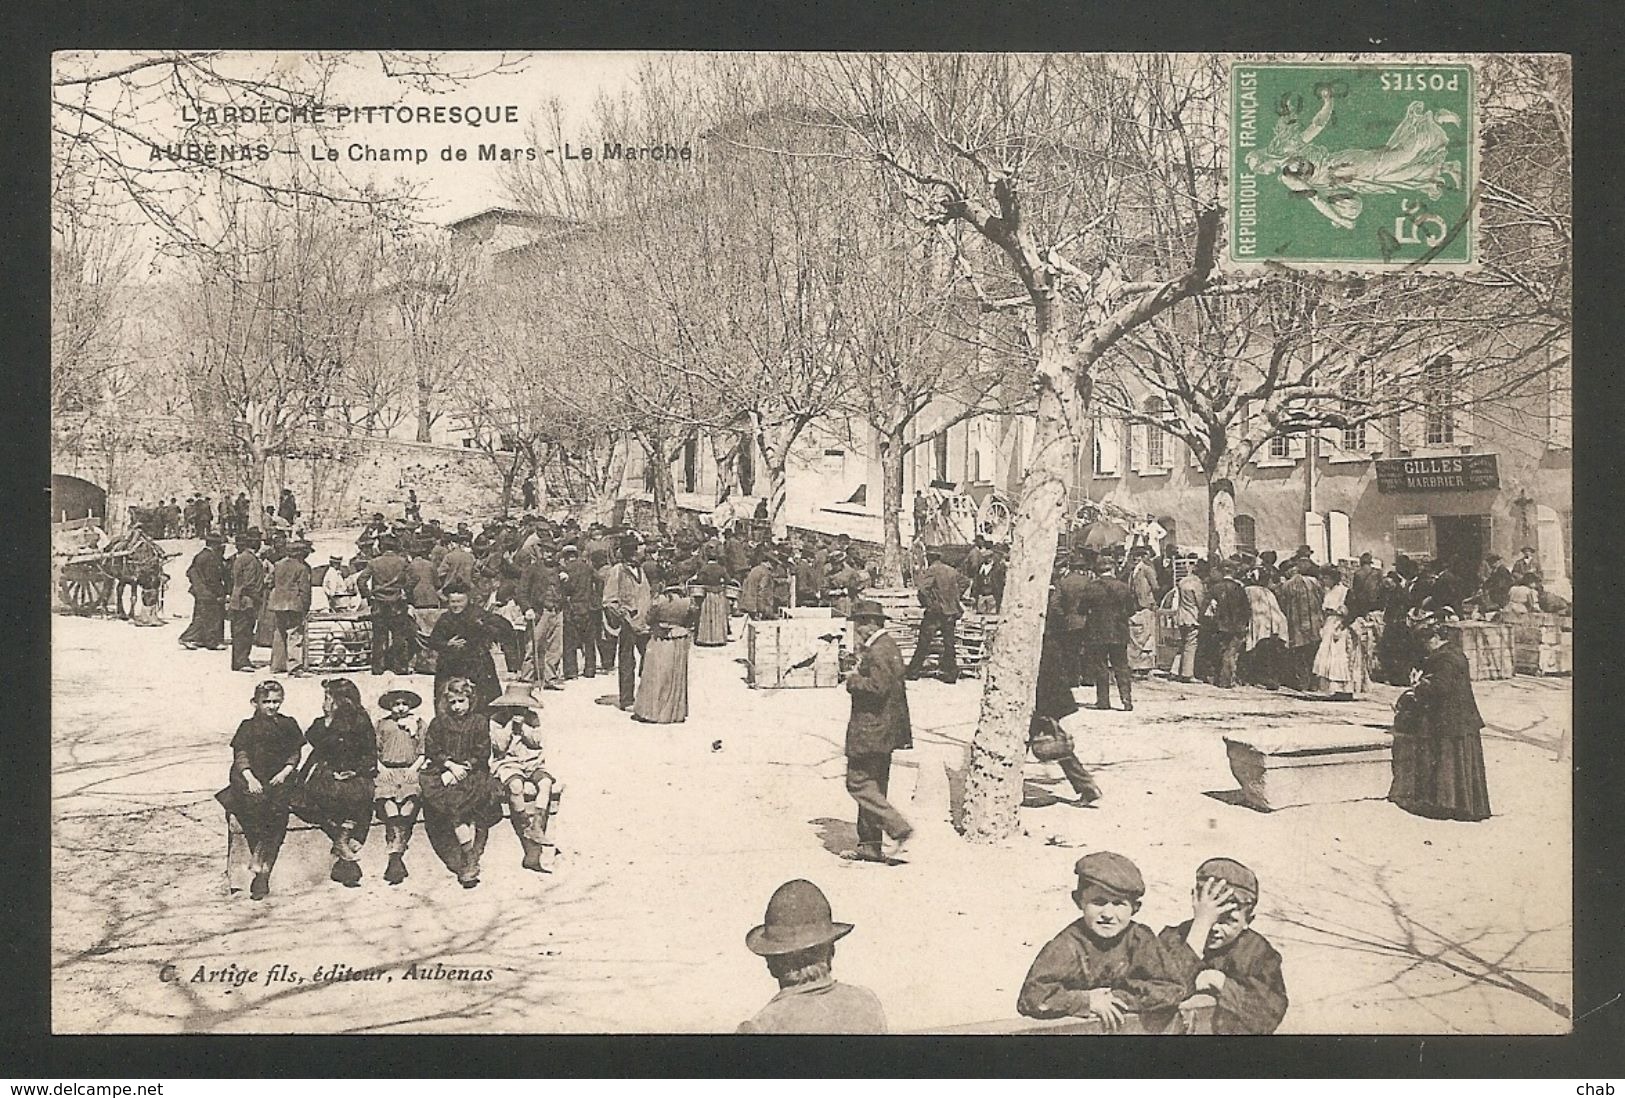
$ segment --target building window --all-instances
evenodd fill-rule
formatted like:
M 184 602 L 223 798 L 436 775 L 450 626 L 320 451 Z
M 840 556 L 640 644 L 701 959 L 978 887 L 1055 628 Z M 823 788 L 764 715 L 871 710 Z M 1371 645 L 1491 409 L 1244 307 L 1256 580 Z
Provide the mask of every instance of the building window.
M 1236 542 L 1238 551 L 1254 551 L 1256 546 L 1256 525 L 1253 516 L 1237 513 L 1234 518 L 1234 524 L 1236 535 Z
M 1434 541 L 1432 524 L 1429 515 L 1401 515 L 1396 518 L 1394 544 L 1396 554 L 1420 560 L 1431 560 L 1434 555 Z
M 1117 476 L 1120 470 L 1122 443 L 1120 423 L 1117 419 L 1103 415 L 1095 415 L 1092 421 L 1093 471 L 1096 476 Z
M 942 431 L 933 438 L 933 468 L 935 481 L 949 482 L 949 441 L 947 431 Z
M 684 443 L 682 456 L 683 464 L 683 492 L 688 493 L 697 492 L 698 470 L 699 439 L 691 437 Z
M 1340 381 L 1340 389 L 1343 395 L 1342 408 L 1344 415 L 1351 420 L 1365 415 L 1369 406 L 1373 380 L 1369 365 L 1359 365 Z M 1343 451 L 1354 453 L 1364 453 L 1368 447 L 1367 423 L 1363 420 L 1342 427 L 1338 444 Z
M 1290 439 L 1284 435 L 1277 435 L 1270 438 L 1267 445 L 1267 456 L 1273 460 L 1284 460 L 1290 458 Z
M 1166 469 L 1170 465 L 1166 458 L 1166 436 L 1161 425 L 1166 413 L 1166 403 L 1159 397 L 1154 396 L 1145 401 L 1144 410 L 1148 422 L 1145 426 L 1146 436 L 1146 468 L 1153 470 Z
M 1453 360 L 1449 355 L 1440 355 L 1427 364 L 1424 380 L 1424 410 L 1425 428 L 1424 443 L 1428 446 L 1449 446 L 1455 444 L 1455 378 Z

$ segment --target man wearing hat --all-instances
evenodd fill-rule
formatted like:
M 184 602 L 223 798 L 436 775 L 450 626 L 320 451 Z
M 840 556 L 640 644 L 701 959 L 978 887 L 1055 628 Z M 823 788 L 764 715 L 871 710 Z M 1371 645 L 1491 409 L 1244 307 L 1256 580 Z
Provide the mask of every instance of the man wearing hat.
M 227 575 L 222 553 L 224 537 L 211 533 L 204 538 L 204 545 L 189 565 L 187 575 L 194 603 L 192 621 L 180 637 L 181 646 L 191 649 L 201 648 L 218 649 L 224 647 L 224 606 L 227 593 Z
M 1198 867 L 1192 895 L 1193 919 L 1164 929 L 1158 938 L 1173 972 L 1185 982 L 1187 995 L 1198 997 L 1181 1004 L 1180 1032 L 1196 1032 L 1192 1007 L 1199 1005 L 1213 1007 L 1211 1031 L 1216 1034 L 1271 1034 L 1277 1029 L 1288 1007 L 1280 954 L 1251 927 L 1260 890 L 1255 872 L 1233 858 L 1210 858 Z M 1147 1021 L 1160 1030 L 1175 1020 L 1171 1011 Z
M 912 748 L 910 717 L 901 654 L 895 640 L 884 628 L 884 610 L 876 600 L 859 599 L 853 604 L 850 615 L 858 641 L 858 663 L 845 680 L 852 701 L 845 745 L 847 760 L 846 788 L 858 805 L 857 823 L 858 847 L 849 857 L 858 861 L 887 862 L 900 856 L 914 828 L 887 800 L 892 751 Z M 888 857 L 882 853 L 883 835 L 891 837 L 896 844 Z
M 371 674 L 382 675 L 389 671 L 402 675 L 410 674 L 410 651 L 415 639 L 415 628 L 407 607 L 406 597 L 408 570 L 406 558 L 399 553 L 399 540 L 393 535 L 387 534 L 378 538 L 379 553 L 368 562 L 356 581 L 357 592 L 369 602 L 371 623 Z
M 635 703 L 639 663 L 647 647 L 649 636 L 648 614 L 652 604 L 651 586 L 641 566 L 641 550 L 635 538 L 628 536 L 620 541 L 616 560 L 602 572 L 601 605 L 606 635 L 614 638 L 615 660 L 618 676 L 618 707 L 629 711 Z
M 231 623 L 231 669 L 235 671 L 253 671 L 250 656 L 253 647 L 258 618 L 266 586 L 266 567 L 257 554 L 261 544 L 258 533 L 248 532 L 237 537 L 237 551 L 232 560 L 231 577 L 232 585 L 227 607 Z
M 940 636 L 942 649 L 939 661 L 937 678 L 944 683 L 955 683 L 958 677 L 956 642 L 957 623 L 963 611 L 962 601 L 968 588 L 967 578 L 944 560 L 940 549 L 933 547 L 926 550 L 927 566 L 917 579 L 917 597 L 924 611 L 918 634 L 918 639 L 906 672 L 906 678 L 915 679 L 921 677 L 925 660 L 930 653 L 934 639 Z
M 289 543 L 285 555 L 275 563 L 271 573 L 271 588 L 265 608 L 273 615 L 272 649 L 270 671 L 275 675 L 304 669 L 303 625 L 311 606 L 312 572 L 306 559 L 312 547 L 305 540 Z M 296 651 L 290 669 L 290 636 Z
M 561 552 L 561 570 L 564 602 L 563 659 L 564 678 L 571 679 L 580 674 L 589 679 L 596 676 L 601 606 L 598 577 L 591 564 L 582 557 L 578 544 L 572 541 L 565 544 Z
M 746 933 L 746 947 L 763 958 L 781 989 L 754 1017 L 737 1027 L 742 1034 L 882 1034 L 888 1031 L 879 998 L 866 988 L 837 982 L 832 975 L 834 943 L 854 929 L 852 924 L 833 921 L 829 902 L 817 885 L 799 878 L 781 885 L 769 900 L 762 924 Z

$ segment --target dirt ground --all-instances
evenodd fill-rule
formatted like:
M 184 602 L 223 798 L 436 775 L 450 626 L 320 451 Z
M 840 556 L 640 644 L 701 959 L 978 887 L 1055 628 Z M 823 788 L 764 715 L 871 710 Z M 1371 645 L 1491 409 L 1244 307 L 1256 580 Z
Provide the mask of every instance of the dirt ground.
M 973 729 L 980 682 L 910 684 L 917 748 L 897 755 L 892 797 L 922 832 L 906 866 L 852 864 L 837 857 L 855 841 L 842 755 L 847 696 L 840 690 L 751 691 L 743 682 L 743 640 L 692 654 L 690 720 L 679 726 L 641 726 L 601 701 L 614 679 L 577 680 L 544 698 L 550 769 L 564 781 L 557 873 L 542 877 L 520 869 L 518 844 L 505 825 L 493 830 L 481 887 L 461 890 L 418 832 L 403 886 L 384 885 L 382 842 L 369 842 L 360 890 L 327 882 L 326 842 L 313 832 L 290 837 L 266 902 L 226 894 L 224 816 L 211 795 L 224 783 L 231 735 L 259 677 L 230 672 L 226 652 L 186 651 L 176 643 L 191 610 L 183 572 L 199 543 L 174 541 L 167 625 L 150 630 L 112 619 L 54 617 L 53 830 L 54 1029 L 58 1032 L 728 1032 L 777 990 L 743 939 L 780 882 L 811 878 L 856 930 L 838 945 L 836 976 L 877 992 L 894 1031 L 924 1031 L 1014 1017 L 1015 994 L 1038 947 L 1073 918 L 1071 864 L 1088 850 L 1116 849 L 1140 865 L 1149 889 L 1138 919 L 1155 929 L 1188 917 L 1192 870 L 1209 855 L 1235 856 L 1258 871 L 1263 891 L 1255 926 L 1281 951 L 1291 1003 L 1282 1033 L 1565 1033 L 1571 1014 L 1570 681 L 1558 677 L 1478 684 L 1494 818 L 1478 825 L 1420 820 L 1379 799 L 1257 813 L 1226 798 L 1235 787 L 1220 737 L 1235 729 L 1331 723 L 1388 724 L 1393 688 L 1352 704 L 1153 680 L 1138 687 L 1135 713 L 1083 711 L 1067 722 L 1106 795 L 1087 810 L 1054 799 L 1070 792 L 1056 767 L 1029 761 L 1022 835 L 1000 846 L 968 845 L 949 829 L 946 767 L 959 765 Z M 318 680 L 290 677 L 285 710 L 305 725 L 321 712 Z M 354 534 L 317 537 L 317 562 Z M 369 703 L 386 680 L 355 676 Z M 334 970 L 374 979 L 320 979 Z

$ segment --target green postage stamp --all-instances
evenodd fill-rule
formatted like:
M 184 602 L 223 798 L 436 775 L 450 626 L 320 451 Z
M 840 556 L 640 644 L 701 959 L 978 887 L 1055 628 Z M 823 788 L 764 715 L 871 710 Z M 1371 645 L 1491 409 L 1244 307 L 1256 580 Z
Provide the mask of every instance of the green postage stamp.
M 1348 270 L 1470 270 L 1478 263 L 1475 212 L 1478 160 L 1475 68 L 1468 61 L 1237 62 L 1230 67 L 1230 199 L 1227 259 L 1234 265 L 1280 263 L 1296 267 Z

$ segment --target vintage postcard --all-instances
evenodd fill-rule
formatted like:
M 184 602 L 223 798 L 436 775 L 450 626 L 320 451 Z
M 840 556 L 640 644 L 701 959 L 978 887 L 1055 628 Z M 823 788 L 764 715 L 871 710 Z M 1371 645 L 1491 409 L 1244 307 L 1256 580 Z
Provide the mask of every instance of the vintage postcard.
M 55 1033 L 411 1033 L 1372 1034 L 1565 1034 L 1575 1020 L 1572 878 L 1571 63 L 1557 55 L 424 53 L 135 50 L 58 52 L 52 76 L 52 1025 Z

